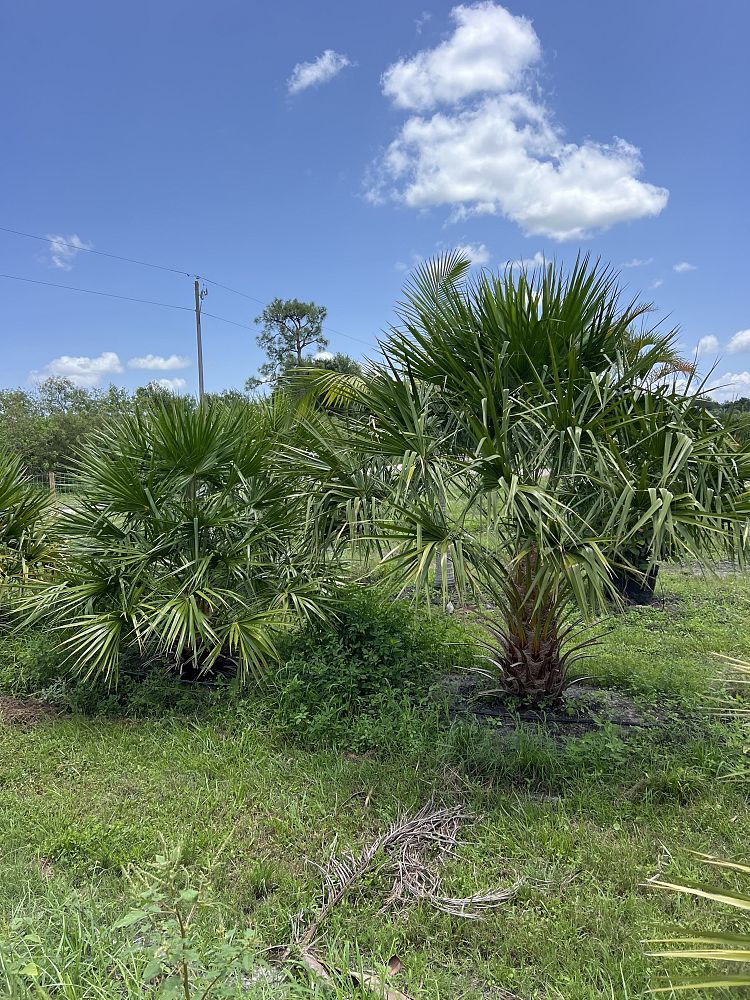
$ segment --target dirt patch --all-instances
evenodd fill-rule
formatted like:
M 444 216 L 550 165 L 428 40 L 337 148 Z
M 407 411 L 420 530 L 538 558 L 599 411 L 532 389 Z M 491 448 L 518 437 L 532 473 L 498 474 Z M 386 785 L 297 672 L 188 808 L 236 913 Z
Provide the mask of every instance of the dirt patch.
M 742 576 L 747 574 L 747 570 L 728 560 L 723 560 L 712 564 L 709 568 L 697 562 L 686 562 L 675 565 L 670 565 L 670 569 L 684 575 L 690 576 L 711 578 L 716 576 L 723 578 L 738 575 Z
M 638 705 L 623 692 L 595 687 L 584 683 L 572 685 L 561 699 L 536 707 L 520 705 L 517 700 L 502 694 L 483 695 L 492 682 L 478 673 L 466 672 L 445 675 L 433 693 L 437 700 L 447 699 L 450 715 L 457 719 L 472 719 L 501 732 L 512 732 L 520 728 L 537 728 L 541 725 L 556 738 L 576 737 L 599 729 L 606 723 L 619 727 L 622 736 L 658 726 L 667 721 L 661 713 Z
M 0 723 L 21 728 L 29 728 L 50 720 L 58 714 L 55 708 L 48 703 L 37 699 L 19 698 L 0 694 Z

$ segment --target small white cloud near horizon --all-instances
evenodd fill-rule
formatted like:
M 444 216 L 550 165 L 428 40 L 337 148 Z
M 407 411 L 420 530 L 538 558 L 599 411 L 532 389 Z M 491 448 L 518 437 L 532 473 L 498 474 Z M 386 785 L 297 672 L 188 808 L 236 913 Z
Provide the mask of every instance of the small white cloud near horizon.
M 412 250 L 410 256 L 411 262 L 409 263 L 400 260 L 396 262 L 394 266 L 397 271 L 404 273 L 413 270 L 426 259 L 421 255 Z
M 186 381 L 184 378 L 177 377 L 173 378 L 162 378 L 155 380 L 157 385 L 162 388 L 174 393 L 177 393 L 186 387 Z
M 366 197 L 374 204 L 392 201 L 416 210 L 444 206 L 454 221 L 477 215 L 500 215 L 517 224 L 524 233 L 561 241 L 582 239 L 618 223 L 658 215 L 667 205 L 669 190 L 641 180 L 642 164 L 640 149 L 617 135 L 606 143 L 587 138 L 579 143 L 569 141 L 540 94 L 538 67 L 542 59 L 542 45 L 529 18 L 513 15 L 498 3 L 486 0 L 452 8 L 453 32 L 444 42 L 391 64 L 381 78 L 382 93 L 396 107 L 410 114 L 380 158 L 372 165 L 366 185 Z
M 345 68 L 353 65 L 348 57 L 331 49 L 327 49 L 316 60 L 296 64 L 287 82 L 287 90 L 290 95 L 295 95 L 310 87 L 318 86 L 331 80 Z
M 747 329 L 736 332 L 728 343 L 728 350 L 733 353 L 750 349 L 750 329 Z
M 331 360 L 334 358 L 334 354 L 327 350 L 319 350 L 314 356 L 314 360 Z
M 123 373 L 123 367 L 117 353 L 108 351 L 103 353 L 97 357 L 63 355 L 50 361 L 42 371 L 32 371 L 29 376 L 30 382 L 39 383 L 46 379 L 55 377 L 68 379 L 76 386 L 82 388 L 92 388 L 99 385 L 103 376 Z
M 682 261 L 674 264 L 672 269 L 677 273 L 686 273 L 692 271 L 697 270 L 697 266 L 690 263 L 686 261 Z
M 707 391 L 712 398 L 720 402 L 726 402 L 743 395 L 750 395 L 750 372 L 744 371 L 736 373 L 727 372 L 714 380 L 713 384 Z
M 623 263 L 623 268 L 636 268 L 650 265 L 654 260 L 653 256 L 645 259 L 639 258 L 633 258 Z
M 699 357 L 709 353 L 715 352 L 719 349 L 720 343 L 717 337 L 713 335 L 706 335 L 708 336 L 701 337 L 696 347 L 696 353 Z
M 47 239 L 51 240 L 49 266 L 66 271 L 72 270 L 74 260 L 80 251 L 93 249 L 93 244 L 84 242 L 76 233 L 67 236 L 47 234 Z
M 509 267 L 513 270 L 531 270 L 538 267 L 543 266 L 548 262 L 543 253 L 538 250 L 532 257 L 506 261 L 504 266 Z
M 473 266 L 481 266 L 488 263 L 490 259 L 490 251 L 484 243 L 477 244 L 467 243 L 456 246 L 455 249 L 469 258 Z
M 130 358 L 127 363 L 128 367 L 135 369 L 160 371 L 181 370 L 189 367 L 192 363 L 190 358 L 173 354 L 167 357 L 151 354 L 143 356 Z

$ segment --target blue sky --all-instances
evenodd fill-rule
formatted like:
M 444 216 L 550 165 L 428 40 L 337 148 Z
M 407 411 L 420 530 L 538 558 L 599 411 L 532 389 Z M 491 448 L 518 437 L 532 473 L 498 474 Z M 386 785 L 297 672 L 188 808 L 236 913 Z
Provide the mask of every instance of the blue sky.
M 701 344 L 704 370 L 716 363 L 717 396 L 750 395 L 750 312 L 747 245 L 750 70 L 746 56 L 750 3 L 730 0 L 719 7 L 685 1 L 521 0 L 515 3 L 343 2 L 133 2 L 127 5 L 41 0 L 2 8 L 0 90 L 3 95 L 0 226 L 186 271 L 176 274 L 0 232 L 0 273 L 190 307 L 195 272 L 245 293 L 248 299 L 211 284 L 204 309 L 239 325 L 204 319 L 205 379 L 210 390 L 241 385 L 260 363 L 251 320 L 273 296 L 308 298 L 328 306 L 330 347 L 361 357 L 373 353 L 376 338 L 391 320 L 406 268 L 445 247 L 468 246 L 479 264 L 494 267 L 543 254 L 569 262 L 581 248 L 617 264 L 629 288 L 654 301 L 668 325 L 680 324 L 686 352 Z M 4 346 L 1 385 L 24 385 L 47 373 L 71 373 L 80 384 L 135 386 L 162 377 L 187 391 L 195 391 L 194 330 L 191 313 L 1 278 Z

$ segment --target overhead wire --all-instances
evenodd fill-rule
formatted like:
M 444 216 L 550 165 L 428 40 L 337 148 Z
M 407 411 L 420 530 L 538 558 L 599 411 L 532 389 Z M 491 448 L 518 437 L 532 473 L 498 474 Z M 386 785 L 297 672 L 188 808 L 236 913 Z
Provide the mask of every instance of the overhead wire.
M 193 312 L 191 307 L 143 299 L 125 295 L 58 283 L 3 273 L 0 273 L 0 278 L 4 278 L 29 283 L 70 290 L 140 303 L 186 311 Z
M 39 235 L 0 226 L 2 232 L 72 249 L 78 252 L 92 253 L 104 257 L 177 274 L 188 278 L 193 277 L 212 285 L 262 305 L 266 304 L 262 299 L 197 273 L 124 256 L 67 241 L 57 237 Z M 2 274 L 1 277 L 105 296 L 120 299 L 193 312 L 193 307 L 180 306 L 95 290 L 82 288 L 11 275 Z M 371 348 L 372 344 L 326 325 L 322 328 L 328 332 Z M 202 315 L 245 329 L 253 329 L 251 325 L 242 323 L 200 310 Z
M 68 242 L 60 238 L 47 236 L 40 236 L 0 226 L 0 231 L 11 234 L 70 248 L 76 251 L 90 253 L 135 264 L 178 274 L 184 276 L 191 277 L 191 273 L 183 270 L 126 257 L 86 246 Z

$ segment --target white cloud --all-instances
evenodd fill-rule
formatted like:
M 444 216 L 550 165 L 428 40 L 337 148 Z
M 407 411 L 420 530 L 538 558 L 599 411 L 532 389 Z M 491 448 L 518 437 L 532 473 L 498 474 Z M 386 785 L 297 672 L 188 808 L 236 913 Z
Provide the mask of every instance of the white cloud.
M 456 247 L 455 249 L 463 254 L 470 259 L 472 265 L 481 266 L 487 264 L 490 258 L 490 252 L 486 245 L 482 243 L 480 244 L 463 244 Z
M 156 384 L 160 387 L 169 391 L 176 393 L 185 388 L 186 384 L 186 380 L 184 378 L 176 377 L 174 378 L 161 378 L 156 380 Z
M 80 251 L 93 249 L 93 244 L 82 241 L 76 233 L 68 236 L 47 234 L 47 239 L 51 240 L 50 249 L 50 266 L 66 271 L 72 270 L 74 260 Z
M 58 377 L 69 379 L 74 385 L 85 388 L 90 388 L 99 384 L 103 375 L 120 374 L 124 369 L 116 352 L 104 352 L 97 357 L 90 357 L 82 356 L 76 357 L 64 355 L 50 361 L 41 372 L 35 371 L 30 373 L 31 381 L 40 382 L 47 378 Z
M 293 95 L 313 86 L 317 86 L 329 81 L 345 68 L 352 65 L 348 57 L 331 49 L 327 49 L 316 60 L 295 65 L 287 82 L 288 93 Z
M 440 240 L 436 245 L 436 253 L 444 253 L 452 250 L 461 252 L 470 259 L 472 266 L 482 266 L 488 263 L 491 255 L 487 246 L 483 243 L 448 244 Z M 413 270 L 425 261 L 425 256 L 411 250 L 409 262 L 401 260 L 397 261 L 394 266 L 396 270 L 403 273 Z
M 717 351 L 720 345 L 718 338 L 712 335 L 701 337 L 697 345 L 696 350 L 697 355 L 700 356 Z
M 390 198 L 415 208 L 444 205 L 453 208 L 454 219 L 477 214 L 502 215 L 516 222 L 527 234 L 548 236 L 558 240 L 583 238 L 595 230 L 628 220 L 660 213 L 667 203 L 668 191 L 637 179 L 642 167 L 639 149 L 620 138 L 605 144 L 587 140 L 580 145 L 567 142 L 549 110 L 541 103 L 532 73 L 542 49 L 530 21 L 513 15 L 498 4 L 487 2 L 453 8 L 452 16 L 458 27 L 445 43 L 390 66 L 382 78 L 383 93 L 398 107 L 423 111 L 442 103 L 453 106 L 428 116 L 411 115 L 373 170 L 367 197 L 376 203 Z
M 387 69 L 381 79 L 383 92 L 399 108 L 425 110 L 442 103 L 455 103 L 473 94 L 484 92 L 504 92 L 519 84 L 525 71 L 541 58 L 541 46 L 530 21 L 523 17 L 516 17 L 501 6 L 490 3 L 479 3 L 469 6 L 456 6 L 450 14 L 457 26 L 452 36 L 434 49 L 422 51 L 412 58 L 398 61 Z
M 750 329 L 739 331 L 730 339 L 728 347 L 729 351 L 733 353 L 750 349 Z
M 633 258 L 623 263 L 623 267 L 628 268 L 634 268 L 646 266 L 652 263 L 655 258 L 652 257 L 643 259 L 641 258 Z
M 425 259 L 422 255 L 412 251 L 410 255 L 410 263 L 402 261 L 397 261 L 394 266 L 396 270 L 403 273 L 412 270 L 420 265 Z
M 727 401 L 737 397 L 750 395 L 750 372 L 744 371 L 737 373 L 727 372 L 714 380 L 713 385 L 708 390 L 709 395 L 719 401 Z
M 414 20 L 417 34 L 421 34 L 424 27 L 432 18 L 431 12 L 425 10 Z
M 163 371 L 178 370 L 186 368 L 190 366 L 191 362 L 190 358 L 173 354 L 166 357 L 149 354 L 144 356 L 131 358 L 127 363 L 129 368 L 148 370 L 158 370 Z
M 696 270 L 697 266 L 685 261 L 673 264 L 673 270 L 678 273 L 684 273 Z
M 322 350 L 317 352 L 314 356 L 314 360 L 330 360 L 334 358 L 334 354 L 331 352 L 326 350 Z
M 515 270 L 531 270 L 537 267 L 543 266 L 547 261 L 543 253 L 538 250 L 532 257 L 506 261 L 505 266 Z
M 655 289 L 660 287 L 664 283 L 664 279 L 660 278 L 652 280 L 650 288 Z

